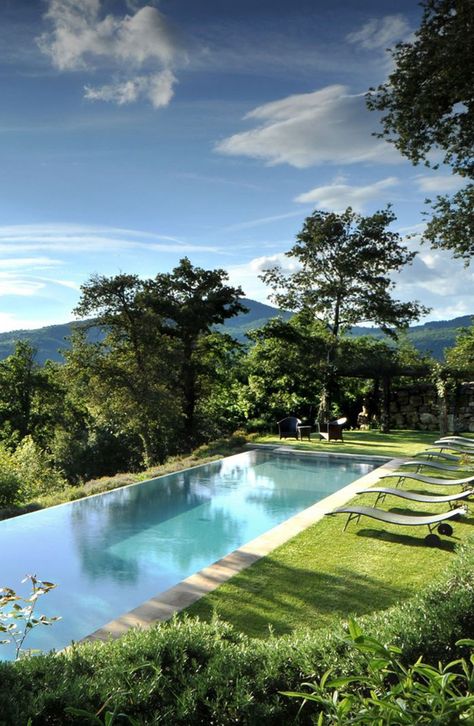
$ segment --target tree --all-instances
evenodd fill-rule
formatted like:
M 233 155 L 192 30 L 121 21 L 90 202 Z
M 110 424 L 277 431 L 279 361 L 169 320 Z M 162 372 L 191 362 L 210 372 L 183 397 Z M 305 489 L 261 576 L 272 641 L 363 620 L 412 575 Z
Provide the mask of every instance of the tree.
M 133 275 L 120 275 L 110 278 L 95 276 L 82 287 L 82 296 L 75 312 L 82 317 L 93 316 L 87 326 L 99 326 L 107 333 L 104 341 L 91 345 L 83 338 L 77 340 L 73 351 L 67 358 L 75 371 L 77 380 L 82 376 L 86 378 L 84 392 L 92 398 L 90 409 L 96 418 L 105 417 L 113 429 L 138 435 L 142 441 L 145 464 L 150 465 L 181 447 L 188 447 L 205 438 L 198 433 L 197 408 L 212 390 L 212 381 L 209 374 L 224 357 L 231 361 L 227 337 L 212 330 L 213 326 L 245 309 L 239 301 L 242 290 L 225 285 L 227 274 L 222 270 L 206 270 L 193 266 L 185 257 L 171 273 L 160 273 L 154 279 L 142 280 Z M 213 341 L 206 346 L 203 339 L 212 335 Z
M 300 268 L 287 276 L 278 266 L 263 272 L 262 279 L 274 289 L 273 300 L 281 307 L 296 311 L 306 311 L 325 324 L 333 338 L 338 338 L 339 334 L 362 322 L 371 322 L 379 326 L 385 332 L 393 336 L 393 329 L 403 328 L 427 312 L 427 308 L 416 302 L 403 303 L 394 299 L 391 294 L 394 287 L 390 274 L 398 271 L 405 265 L 411 263 L 416 253 L 410 252 L 401 244 L 399 235 L 385 228 L 396 219 L 389 208 L 367 217 L 361 217 L 349 208 L 341 214 L 316 211 L 305 220 L 302 231 L 297 235 L 297 243 L 286 255 L 297 260 Z
M 256 418 L 266 425 L 272 424 L 290 413 L 312 420 L 316 413 L 316 403 L 320 398 L 326 359 L 328 333 L 323 326 L 305 313 L 295 314 L 288 322 L 278 318 L 274 318 L 260 328 L 249 332 L 248 336 L 254 343 L 247 354 L 246 363 L 248 382 L 245 394 L 247 403 L 247 414 L 249 418 Z
M 81 287 L 82 297 L 74 312 L 81 317 L 92 317 L 74 337 L 72 351 L 67 354 L 68 366 L 77 386 L 81 386 L 91 414 L 100 427 L 105 422 L 114 431 L 123 435 L 136 434 L 142 442 L 144 463 L 148 466 L 162 459 L 169 451 L 170 416 L 173 411 L 173 428 L 177 415 L 169 385 L 169 373 L 173 368 L 173 351 L 169 341 L 160 334 L 161 320 L 143 304 L 144 282 L 135 275 L 121 274 L 110 278 L 96 275 Z M 104 340 L 91 344 L 85 339 L 85 329 L 99 326 L 106 334 Z
M 281 307 L 310 315 L 324 324 L 329 334 L 326 358 L 326 369 L 323 374 L 324 383 L 320 401 L 319 419 L 328 418 L 334 393 L 336 375 L 335 360 L 337 340 L 341 334 L 360 322 L 373 322 L 390 336 L 395 336 L 394 330 L 402 329 L 428 310 L 417 302 L 399 302 L 390 295 L 394 285 L 390 275 L 413 261 L 416 253 L 410 252 L 401 244 L 399 235 L 386 229 L 395 218 L 389 207 L 368 217 L 359 216 L 349 208 L 341 214 L 317 211 L 307 218 L 294 246 L 286 255 L 299 261 L 297 271 L 287 275 L 278 266 L 265 271 L 261 278 L 274 289 L 273 300 Z
M 56 411 L 51 411 L 55 405 L 58 386 L 51 376 L 49 366 L 41 367 L 36 361 L 36 349 L 27 341 L 16 341 L 14 352 L 4 360 L 0 361 L 0 437 L 5 441 L 7 445 L 13 448 L 26 436 L 31 434 L 40 445 L 44 446 L 51 424 L 51 417 L 56 417 Z
M 467 376 L 472 376 L 474 373 L 474 325 L 469 328 L 465 328 L 460 330 L 456 340 L 455 346 L 446 351 L 446 361 L 449 368 Z
M 429 166 L 437 167 L 436 154 L 442 152 L 444 163 L 452 167 L 453 172 L 469 180 L 467 185 L 452 197 L 442 196 L 433 204 L 434 216 L 428 225 L 423 238 L 434 246 L 451 250 L 456 257 L 463 257 L 467 265 L 474 252 L 474 119 L 474 3 L 470 0 L 424 0 L 422 21 L 413 41 L 398 44 L 391 52 L 395 66 L 387 81 L 368 93 L 367 102 L 369 109 L 385 112 L 381 122 L 383 129 L 379 136 L 394 144 L 400 152 L 415 164 L 422 162 Z
M 243 294 L 241 288 L 234 288 L 224 283 L 229 279 L 227 273 L 223 269 L 209 270 L 193 266 L 188 258 L 183 258 L 177 267 L 170 273 L 160 273 L 152 280 L 148 280 L 145 284 L 142 301 L 146 308 L 152 311 L 160 320 L 160 333 L 168 337 L 177 344 L 174 365 L 177 389 L 182 393 L 184 409 L 185 439 L 189 445 L 195 444 L 197 431 L 195 417 L 197 401 L 201 392 L 199 381 L 206 374 L 208 357 L 203 355 L 198 344 L 202 338 L 209 335 L 214 326 L 246 310 L 239 299 Z M 214 332 L 214 347 L 219 335 Z

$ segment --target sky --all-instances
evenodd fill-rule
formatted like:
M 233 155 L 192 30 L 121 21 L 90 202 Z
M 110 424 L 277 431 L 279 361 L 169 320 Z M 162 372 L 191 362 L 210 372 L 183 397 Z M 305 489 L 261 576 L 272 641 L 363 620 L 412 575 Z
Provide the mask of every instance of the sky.
M 411 37 L 420 22 L 421 10 L 416 0 L 239 0 L 158 0 L 0 0 L 0 332 L 72 321 L 82 285 L 94 274 L 110 276 L 125 272 L 147 277 L 171 270 L 186 255 L 195 266 L 226 269 L 232 284 L 241 286 L 246 296 L 266 303 L 270 291 L 257 277 L 272 263 L 291 269 L 284 253 L 292 247 L 305 219 L 313 210 L 342 211 L 349 205 L 360 214 L 371 214 L 391 202 L 397 219 L 391 228 L 402 235 L 410 249 L 421 249 L 413 264 L 394 278 L 398 299 L 419 300 L 433 309 L 421 322 L 474 313 L 473 271 L 447 254 L 419 245 L 425 198 L 457 190 L 461 182 L 446 168 L 414 167 L 389 144 L 373 136 L 378 127 L 378 115 L 365 109 L 364 93 L 385 80 L 392 64 L 386 48 Z

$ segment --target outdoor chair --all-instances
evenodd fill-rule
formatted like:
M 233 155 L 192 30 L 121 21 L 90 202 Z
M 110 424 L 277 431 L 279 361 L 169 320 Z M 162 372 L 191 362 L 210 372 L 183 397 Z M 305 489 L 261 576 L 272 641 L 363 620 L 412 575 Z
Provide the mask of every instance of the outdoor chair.
M 298 427 L 301 423 L 301 420 L 292 416 L 287 417 L 278 422 L 279 435 L 280 439 L 290 437 L 299 438 Z
M 461 456 L 447 453 L 438 448 L 439 449 L 429 449 L 418 452 L 413 456 L 417 457 L 421 457 L 425 458 L 430 461 L 434 458 L 436 459 L 440 459 L 443 461 L 460 462 Z
M 328 441 L 343 441 L 343 427 L 347 422 L 347 417 L 342 417 L 337 420 L 327 423 L 327 433 L 323 432 L 319 432 L 321 437 Z
M 397 486 L 403 484 L 406 479 L 417 481 L 432 485 L 449 487 L 454 486 L 460 486 L 464 488 L 470 488 L 474 483 L 474 474 L 469 477 L 457 479 L 450 479 L 436 478 L 410 472 L 399 471 L 396 471 L 382 475 L 380 478 L 381 479 L 398 477 Z
M 435 444 L 454 443 L 458 445 L 469 447 L 474 447 L 474 438 L 461 436 L 455 435 L 457 436 L 447 436 L 443 437 L 439 440 L 435 441 Z
M 387 487 L 371 487 L 357 492 L 358 495 L 376 493 L 377 495 L 375 502 L 376 507 L 379 501 L 384 501 L 385 497 L 389 495 L 412 501 L 423 503 L 448 503 L 451 508 L 454 508 L 453 502 L 460 500 L 466 499 L 474 493 L 474 489 L 470 489 L 463 491 L 444 495 L 430 494 L 425 494 L 417 492 L 406 491 Z
M 467 444 L 462 444 L 458 442 L 448 441 L 442 439 L 434 442 L 435 446 L 439 446 L 441 452 L 447 449 L 452 451 L 459 455 L 474 455 L 474 446 Z
M 466 465 L 464 466 L 460 464 L 450 465 L 451 464 L 440 463 L 433 461 L 425 461 L 411 460 L 399 464 L 399 468 L 412 466 L 416 468 L 415 473 L 419 473 L 422 468 L 426 468 L 435 469 L 441 471 L 458 472 L 468 470 L 473 467 Z
M 465 507 L 458 508 L 436 515 L 409 515 L 386 511 L 371 507 L 365 507 L 349 506 L 336 509 L 326 515 L 345 514 L 349 515 L 343 530 L 344 532 L 351 520 L 355 518 L 359 521 L 361 516 L 366 516 L 383 522 L 400 526 L 428 526 L 430 534 L 425 537 L 425 543 L 429 546 L 437 546 L 440 542 L 440 538 L 433 532 L 433 528 L 437 525 L 439 534 L 452 535 L 452 527 L 445 522 L 445 520 L 456 518 L 460 515 L 465 515 L 467 511 Z

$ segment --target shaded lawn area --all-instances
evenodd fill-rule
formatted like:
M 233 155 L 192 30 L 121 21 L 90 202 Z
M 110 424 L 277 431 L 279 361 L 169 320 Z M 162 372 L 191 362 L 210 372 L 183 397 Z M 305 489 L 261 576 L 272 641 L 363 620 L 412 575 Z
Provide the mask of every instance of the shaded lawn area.
M 473 532 L 474 516 L 470 514 L 462 520 L 453 522 L 454 533 L 452 537 L 443 537 L 440 548 L 425 547 L 424 538 L 428 532 L 428 527 L 397 527 L 366 518 L 351 522 L 346 532 L 342 531 L 347 515 L 326 517 L 193 605 L 185 612 L 209 620 L 214 612 L 240 630 L 252 636 L 267 637 L 270 627 L 275 634 L 285 634 L 299 628 L 313 629 L 323 627 L 352 615 L 358 616 L 388 607 L 413 595 L 448 564 L 456 544 Z M 367 445 L 373 439 L 378 445 L 376 454 L 403 456 L 421 450 L 434 441 L 435 434 L 413 433 L 414 444 L 408 440 L 413 432 L 398 432 L 388 435 L 371 432 L 348 432 L 346 444 L 329 445 L 332 450 L 372 453 Z M 422 504 L 388 496 L 379 508 L 400 513 L 435 514 L 449 509 L 447 504 Z M 435 493 L 449 493 L 452 489 L 407 481 L 403 488 L 412 491 Z M 365 495 L 356 498 L 358 505 L 374 506 L 376 495 Z M 440 478 L 440 472 L 424 469 L 423 473 Z M 383 486 L 395 486 L 395 479 L 385 479 Z M 316 447 L 329 448 L 327 443 Z M 266 436 L 264 443 L 271 443 Z

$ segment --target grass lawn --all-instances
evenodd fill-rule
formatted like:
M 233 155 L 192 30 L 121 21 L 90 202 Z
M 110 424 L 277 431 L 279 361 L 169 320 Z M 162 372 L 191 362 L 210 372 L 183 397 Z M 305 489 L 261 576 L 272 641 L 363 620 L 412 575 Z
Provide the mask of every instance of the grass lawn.
M 372 430 L 365 431 L 355 430 L 342 433 L 345 441 L 341 442 L 319 440 L 315 434 L 311 441 L 297 441 L 293 438 L 279 439 L 278 434 L 263 436 L 255 439 L 255 443 L 274 444 L 295 447 L 299 449 L 321 452 L 363 454 L 387 456 L 392 458 L 410 456 L 430 446 L 439 437 L 439 433 L 435 432 L 408 431 L 402 430 L 395 431 L 389 434 L 383 434 L 378 431 Z
M 250 636 L 265 637 L 271 628 L 275 634 L 286 634 L 297 628 L 318 628 L 351 615 L 359 615 L 386 608 L 400 600 L 408 598 L 447 565 L 457 543 L 473 532 L 474 518 L 471 514 L 454 524 L 454 534 L 451 538 L 443 537 L 440 548 L 430 548 L 424 545 L 424 538 L 428 531 L 426 527 L 396 527 L 365 518 L 350 524 L 346 532 L 342 531 L 346 516 L 326 517 L 190 607 L 186 612 L 209 620 L 214 612 Z M 283 442 L 299 448 L 349 453 L 373 453 L 395 457 L 412 455 L 433 443 L 437 433 L 401 432 L 385 435 L 375 432 L 355 432 L 344 433 L 344 443 Z M 423 505 L 388 496 L 380 508 L 398 512 L 438 513 L 447 509 L 447 505 Z M 405 483 L 404 488 L 412 491 L 446 493 L 450 489 L 430 487 L 413 481 Z M 368 495 L 356 498 L 358 504 L 373 506 L 375 497 Z M 278 437 L 263 437 L 257 440 L 262 443 L 279 443 Z M 394 485 L 395 480 L 384 480 L 384 486 Z M 424 473 L 439 477 L 438 473 L 426 469 Z

